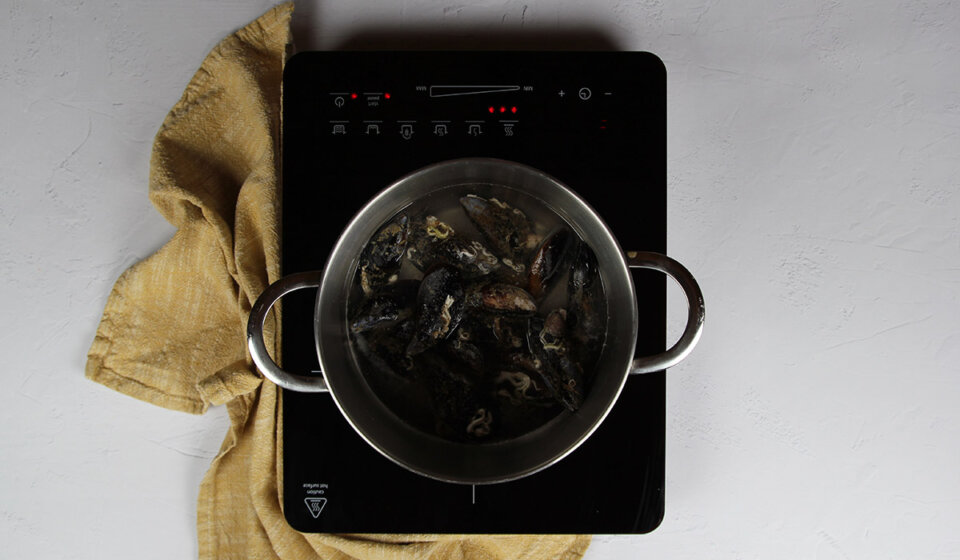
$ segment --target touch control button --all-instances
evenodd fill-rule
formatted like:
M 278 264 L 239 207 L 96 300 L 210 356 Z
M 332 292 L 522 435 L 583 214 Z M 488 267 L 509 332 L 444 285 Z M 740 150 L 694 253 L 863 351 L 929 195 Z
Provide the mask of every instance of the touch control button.
M 578 93 L 580 99 L 585 101 L 590 99 L 592 95 L 592 93 L 590 89 L 586 87 L 581 87 Z

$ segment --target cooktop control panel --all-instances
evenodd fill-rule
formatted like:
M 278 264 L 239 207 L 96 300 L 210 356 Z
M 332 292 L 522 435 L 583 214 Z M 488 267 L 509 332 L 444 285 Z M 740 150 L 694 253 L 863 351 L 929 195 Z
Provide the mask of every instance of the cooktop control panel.
M 583 53 L 576 64 L 556 64 L 564 58 L 536 53 L 505 54 L 505 61 L 476 66 L 463 59 L 477 56 L 496 57 L 498 53 L 453 54 L 436 52 L 431 58 L 446 58 L 441 65 L 404 63 L 402 59 L 418 54 L 383 53 L 385 68 L 374 70 L 358 67 L 348 68 L 310 84 L 300 84 L 293 94 L 301 101 L 309 97 L 307 114 L 299 116 L 312 126 L 325 125 L 316 131 L 361 150 L 372 141 L 394 141 L 432 146 L 458 139 L 470 141 L 463 149 L 478 148 L 493 142 L 518 142 L 526 135 L 572 135 L 593 141 L 615 139 L 621 127 L 643 125 L 635 120 L 638 108 L 650 105 L 656 92 L 630 75 L 629 57 L 649 56 L 648 66 L 663 74 L 658 58 L 643 53 Z M 316 63 L 294 56 L 288 66 Z M 326 56 L 330 53 L 305 53 L 310 58 Z
M 284 70 L 282 134 L 282 273 L 321 269 L 344 227 L 369 199 L 402 177 L 425 166 L 454 158 L 483 157 L 514 161 L 542 170 L 572 188 L 604 218 L 623 248 L 666 252 L 666 82 L 663 64 L 650 53 L 572 52 L 308 52 L 291 57 Z M 516 481 L 476 487 L 438 482 L 410 472 L 379 455 L 347 424 L 329 395 L 282 392 L 284 514 L 291 525 L 303 532 L 478 533 L 641 533 L 653 530 L 662 519 L 664 504 L 664 374 L 631 375 L 608 417 L 582 446 L 550 468 Z M 299 291 L 284 297 L 282 309 L 282 364 L 288 371 L 304 374 L 319 369 L 314 343 L 312 316 L 315 294 Z M 641 305 L 637 353 L 651 354 L 665 349 L 666 278 L 642 270 L 633 274 Z
M 323 111 L 330 136 L 344 140 L 351 138 L 378 140 L 390 137 L 410 142 L 442 142 L 457 137 L 478 142 L 482 140 L 510 141 L 520 138 L 527 126 L 536 128 L 539 133 L 559 129 L 574 129 L 585 135 L 609 135 L 609 130 L 617 124 L 615 96 L 624 95 L 605 83 L 579 84 L 572 80 L 567 82 L 539 83 L 531 79 L 514 83 L 490 83 L 481 76 L 463 83 L 432 83 L 402 84 L 368 83 L 348 84 L 322 93 L 318 101 L 326 106 Z

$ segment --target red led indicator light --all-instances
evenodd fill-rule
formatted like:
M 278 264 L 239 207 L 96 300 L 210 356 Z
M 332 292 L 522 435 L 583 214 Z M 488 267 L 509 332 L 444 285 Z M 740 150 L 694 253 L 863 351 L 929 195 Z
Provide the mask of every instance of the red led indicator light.
M 500 113 L 504 113 L 506 111 L 506 107 L 502 106 L 500 108 Z
M 385 99 L 389 99 L 391 98 L 391 94 L 389 93 L 385 93 L 384 95 Z
M 351 93 L 351 99 L 357 99 L 358 95 L 357 93 Z
M 492 114 L 495 110 L 493 106 L 489 106 L 488 108 L 488 112 Z
M 511 112 L 515 114 L 516 112 L 517 114 L 517 108 L 518 107 L 515 106 L 511 107 Z

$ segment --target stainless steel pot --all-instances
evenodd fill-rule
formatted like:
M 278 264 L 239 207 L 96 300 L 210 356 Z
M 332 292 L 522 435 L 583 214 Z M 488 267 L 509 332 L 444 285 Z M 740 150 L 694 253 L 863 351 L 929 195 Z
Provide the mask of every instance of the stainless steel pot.
M 539 170 L 513 162 L 492 159 L 472 158 L 437 163 L 412 173 L 382 191 L 355 215 L 334 247 L 323 270 L 288 275 L 267 288 L 250 311 L 247 334 L 248 349 L 256 365 L 267 378 L 285 389 L 304 392 L 328 392 L 345 418 L 364 440 L 386 457 L 409 470 L 434 479 L 459 483 L 495 483 L 516 479 L 542 470 L 572 452 L 592 434 L 615 404 L 628 375 L 663 370 L 678 363 L 689 354 L 701 335 L 704 318 L 703 296 L 693 276 L 679 263 L 659 253 L 622 251 L 612 233 L 597 214 L 569 188 Z M 380 402 L 358 370 L 349 350 L 346 304 L 362 249 L 382 224 L 406 206 L 436 190 L 466 184 L 488 184 L 518 190 L 547 202 L 595 250 L 607 302 L 608 315 L 606 339 L 586 401 L 575 413 L 565 411 L 539 429 L 518 438 L 491 443 L 454 443 L 416 429 L 404 422 Z M 637 299 L 629 268 L 652 268 L 672 276 L 681 286 L 689 302 L 687 326 L 679 341 L 665 353 L 644 357 L 634 357 L 638 327 Z M 304 288 L 319 288 L 314 311 L 314 330 L 316 349 L 323 377 L 292 374 L 279 368 L 267 353 L 263 338 L 263 322 L 272 305 L 284 294 Z

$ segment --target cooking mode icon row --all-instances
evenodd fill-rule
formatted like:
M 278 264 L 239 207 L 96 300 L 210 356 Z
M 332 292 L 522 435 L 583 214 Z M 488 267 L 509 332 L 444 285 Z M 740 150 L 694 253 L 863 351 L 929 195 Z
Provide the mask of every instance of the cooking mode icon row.
M 432 121 L 427 125 L 421 124 L 419 130 L 416 121 L 396 121 L 398 126 L 394 129 L 403 139 L 408 140 L 412 139 L 418 131 L 422 133 L 426 131 L 437 137 L 445 137 L 449 135 L 458 133 L 473 137 L 479 137 L 490 134 L 494 134 L 510 137 L 515 136 L 517 121 L 501 121 L 497 123 L 488 123 L 484 121 L 466 121 L 462 123 L 454 124 L 449 121 Z M 358 133 L 367 136 L 379 136 L 389 131 L 390 125 L 384 125 L 383 121 L 364 121 L 360 123 L 352 123 L 348 121 L 330 121 L 330 135 L 338 136 Z

